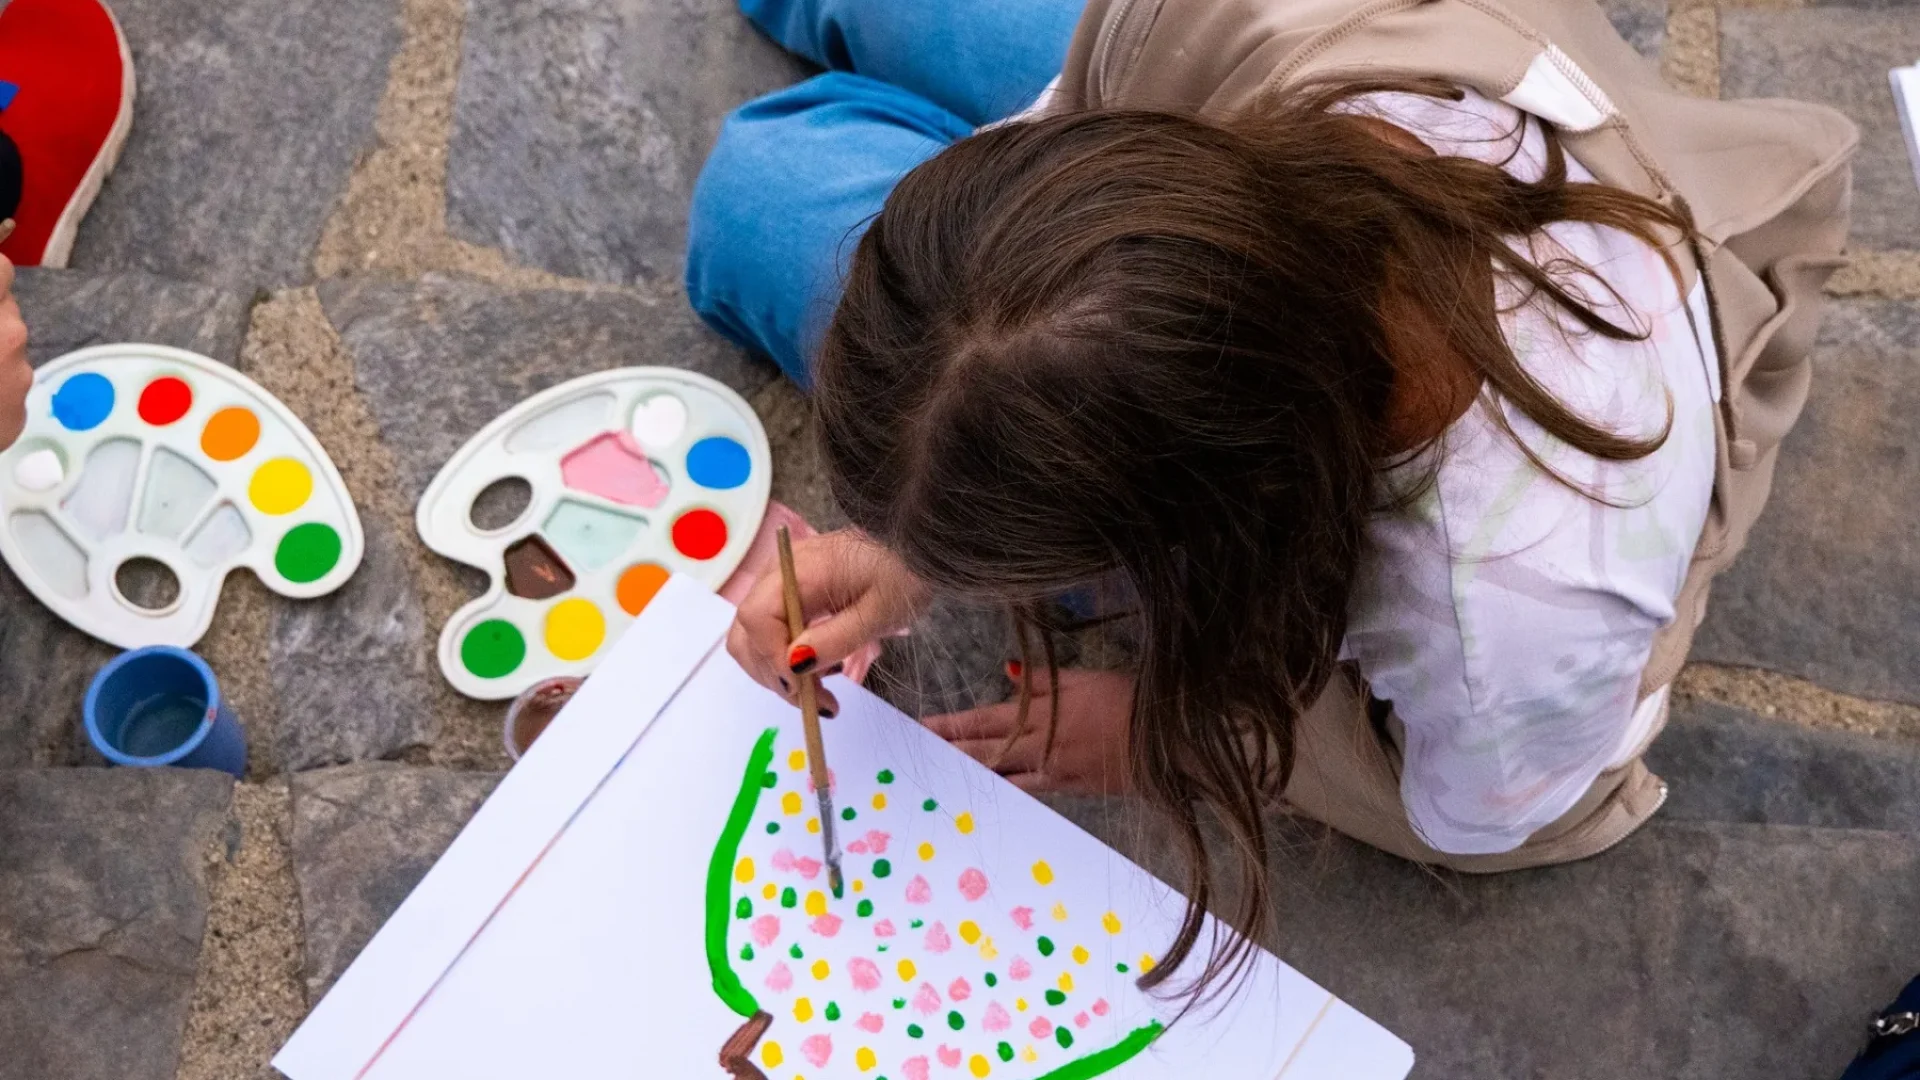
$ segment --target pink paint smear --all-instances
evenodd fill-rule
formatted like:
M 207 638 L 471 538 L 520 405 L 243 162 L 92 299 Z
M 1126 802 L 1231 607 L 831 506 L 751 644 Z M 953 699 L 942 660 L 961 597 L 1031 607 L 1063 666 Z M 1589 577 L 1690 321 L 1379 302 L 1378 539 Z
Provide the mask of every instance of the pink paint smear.
M 667 496 L 668 486 L 631 436 L 623 431 L 602 434 L 565 456 L 561 463 L 562 478 L 566 487 L 625 505 L 652 508 L 659 506 Z

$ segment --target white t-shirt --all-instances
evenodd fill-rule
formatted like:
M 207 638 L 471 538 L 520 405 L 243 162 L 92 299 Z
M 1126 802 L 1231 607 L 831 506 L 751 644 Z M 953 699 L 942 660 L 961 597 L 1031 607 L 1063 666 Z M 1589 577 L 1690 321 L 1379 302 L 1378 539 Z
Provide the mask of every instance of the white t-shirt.
M 1712 497 L 1718 369 L 1702 287 L 1685 299 L 1655 249 L 1618 230 L 1562 221 L 1514 245 L 1537 266 L 1568 255 L 1600 276 L 1613 293 L 1586 277 L 1567 280 L 1607 321 L 1651 331 L 1646 341 L 1617 341 L 1584 331 L 1542 299 L 1522 303 L 1513 283 L 1496 284 L 1500 325 L 1524 369 L 1581 417 L 1620 433 L 1652 436 L 1673 415 L 1666 443 L 1645 459 L 1603 463 L 1559 442 L 1488 391 L 1441 437 L 1436 482 L 1408 508 L 1374 516 L 1353 599 L 1343 656 L 1356 662 L 1378 698 L 1391 701 L 1406 734 L 1402 795 L 1412 825 L 1435 849 L 1460 854 L 1508 852 L 1571 808 L 1602 771 L 1633 756 L 1658 716 L 1666 694 L 1636 702 L 1655 633 L 1669 623 Z M 1405 94 L 1377 94 L 1353 106 L 1411 131 L 1439 153 L 1488 161 L 1527 181 L 1544 174 L 1545 144 L 1539 123 L 1513 107 L 1471 92 L 1462 103 Z M 1501 409 L 1515 433 L 1566 478 L 1605 499 L 1597 502 L 1536 468 L 1493 419 Z M 1409 482 L 1428 462 L 1411 462 L 1388 471 L 1387 483 Z M 1569 179 L 1590 182 L 1593 176 L 1568 157 Z

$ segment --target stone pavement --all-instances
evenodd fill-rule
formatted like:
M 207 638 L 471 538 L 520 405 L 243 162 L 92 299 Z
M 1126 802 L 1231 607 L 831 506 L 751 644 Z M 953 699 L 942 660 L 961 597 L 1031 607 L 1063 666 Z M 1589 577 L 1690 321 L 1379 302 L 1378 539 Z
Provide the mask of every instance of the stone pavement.
M 39 362 L 86 344 L 132 339 L 184 346 L 236 366 L 284 397 L 333 454 L 362 511 L 369 547 L 361 573 L 335 596 L 292 604 L 237 576 L 203 645 L 250 730 L 254 772 L 240 785 L 209 774 L 101 771 L 77 724 L 84 682 L 112 651 L 66 627 L 1 574 L 0 580 L 0 1080 L 267 1077 L 266 1058 L 454 835 L 503 770 L 498 709 L 447 690 L 431 658 L 437 628 L 479 585 L 416 540 L 412 508 L 432 472 L 470 432 L 528 393 L 609 365 L 665 362 L 713 374 L 752 400 L 777 448 L 776 496 L 822 524 L 834 523 L 800 399 L 769 366 L 720 342 L 688 314 L 677 283 L 686 201 L 700 162 L 727 109 L 805 74 L 721 0 L 340 0 L 321 6 L 264 1 L 115 0 L 142 77 L 135 131 L 65 270 L 23 272 L 19 289 Z M 1415 1042 L 1422 1077 L 1832 1076 L 1854 1048 L 1861 1018 L 1920 967 L 1920 943 L 1903 924 L 1920 870 L 1920 665 L 1906 635 L 1920 623 L 1920 544 L 1908 526 L 1920 489 L 1909 446 L 1920 406 L 1920 201 L 1897 132 L 1885 69 L 1920 59 L 1920 14 L 1901 0 L 1839 4 L 1765 0 L 1609 0 L 1615 24 L 1672 80 L 1701 95 L 1793 95 L 1837 105 L 1861 126 L 1855 266 L 1835 279 L 1808 416 L 1784 450 L 1774 505 L 1741 564 L 1717 588 L 1673 728 L 1654 753 L 1675 794 L 1661 821 L 1600 861 L 1490 880 L 1435 877 L 1320 836 L 1283 851 L 1281 953 Z M 1004 694 L 1005 631 L 990 614 L 944 609 L 879 668 L 875 683 L 911 712 L 952 708 Z M 1163 872 L 1165 855 L 1123 805 L 1075 802 L 1061 809 Z

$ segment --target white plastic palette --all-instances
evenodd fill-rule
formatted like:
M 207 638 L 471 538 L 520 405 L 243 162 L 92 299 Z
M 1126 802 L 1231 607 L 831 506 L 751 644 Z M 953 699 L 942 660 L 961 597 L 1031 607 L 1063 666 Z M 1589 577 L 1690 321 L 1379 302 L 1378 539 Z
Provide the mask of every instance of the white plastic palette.
M 160 644 L 190 647 L 211 623 L 223 580 L 235 567 L 246 567 L 276 593 L 300 599 L 322 595 L 340 586 L 358 566 L 365 545 L 357 512 L 335 467 L 310 431 L 270 393 L 231 368 L 190 352 L 162 346 L 129 344 L 88 348 L 60 357 L 36 371 L 24 435 L 0 457 L 0 504 L 5 514 L 0 553 L 21 581 L 55 613 L 89 634 L 123 648 Z M 127 562 L 153 559 L 173 574 L 178 593 L 161 607 L 144 607 L 122 592 L 116 577 Z
M 702 375 L 671 368 L 625 368 L 584 376 L 536 395 L 497 418 L 462 447 L 435 477 L 421 498 L 416 519 L 420 535 L 431 549 L 490 574 L 490 590 L 455 613 L 442 631 L 438 653 L 443 674 L 462 693 L 478 699 L 505 699 L 550 676 L 585 674 L 673 573 L 688 574 L 716 590 L 744 558 L 766 511 L 771 483 L 771 455 L 763 428 L 748 404 L 726 386 Z M 515 478 L 527 483 L 532 497 L 513 523 L 489 530 L 474 523 L 474 504 L 495 483 Z

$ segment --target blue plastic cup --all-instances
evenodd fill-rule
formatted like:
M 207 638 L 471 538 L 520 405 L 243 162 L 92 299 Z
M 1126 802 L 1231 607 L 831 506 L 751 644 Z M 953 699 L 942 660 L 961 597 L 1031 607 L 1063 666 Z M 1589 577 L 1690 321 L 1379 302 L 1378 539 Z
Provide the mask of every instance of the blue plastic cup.
M 84 701 L 84 721 L 90 741 L 111 763 L 124 766 L 169 766 L 217 769 L 241 778 L 245 772 L 247 751 L 244 734 L 234 713 L 220 695 L 218 684 L 208 664 L 192 651 L 169 646 L 155 646 L 126 651 L 103 667 L 95 676 Z

